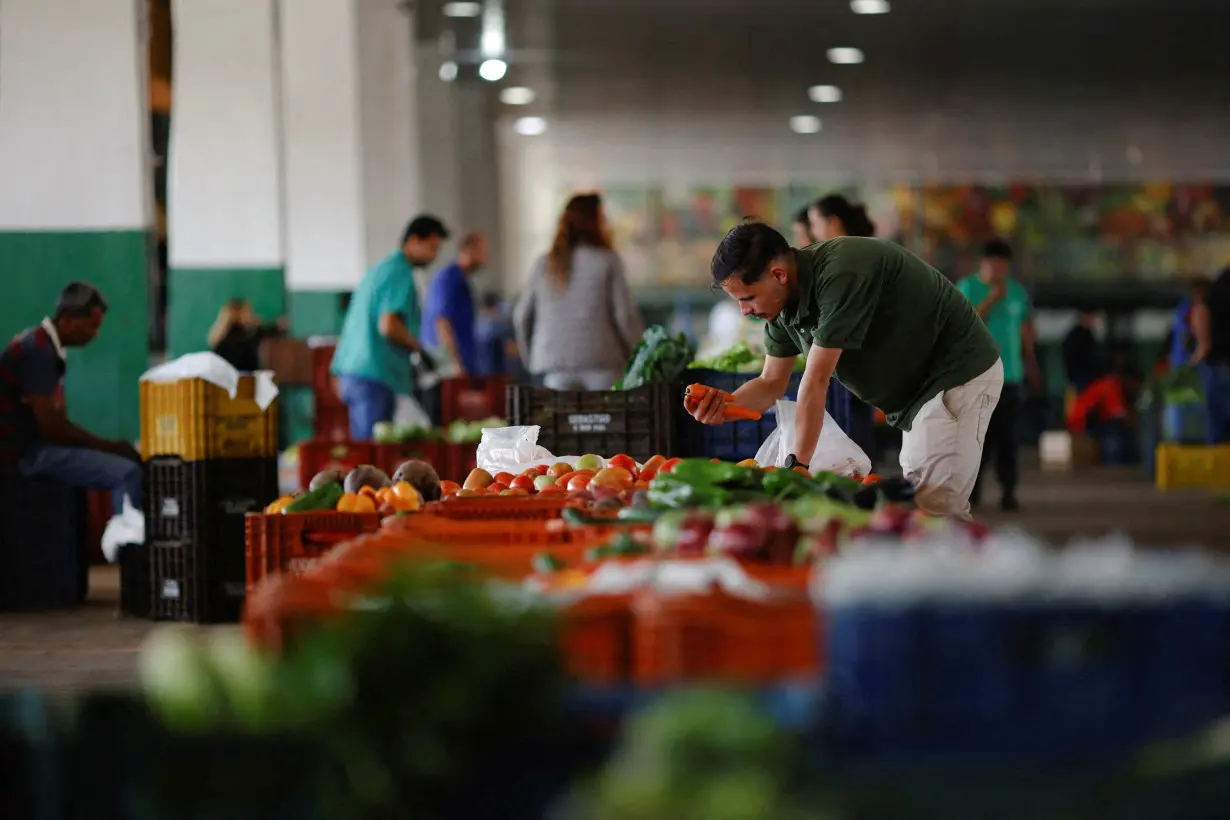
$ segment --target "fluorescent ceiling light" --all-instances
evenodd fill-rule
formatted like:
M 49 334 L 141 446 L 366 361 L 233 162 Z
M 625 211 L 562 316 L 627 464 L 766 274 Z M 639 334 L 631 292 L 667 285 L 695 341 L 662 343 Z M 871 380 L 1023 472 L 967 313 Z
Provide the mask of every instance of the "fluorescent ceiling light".
M 517 119 L 514 125 L 516 133 L 526 136 L 535 136 L 543 134 L 547 129 L 547 123 L 544 118 L 535 116 L 530 116 Z
M 443 13 L 446 17 L 459 18 L 474 18 L 480 16 L 482 12 L 482 5 L 478 2 L 449 2 L 444 4 L 443 9 Z
M 458 66 L 456 62 L 449 60 L 441 63 L 439 70 L 439 78 L 445 82 L 452 82 L 457 79 L 458 71 Z
M 790 118 L 789 124 L 792 131 L 799 134 L 813 134 L 818 133 L 821 129 L 822 125 L 819 118 L 811 115 L 798 115 Z
M 836 47 L 827 50 L 827 57 L 829 61 L 835 64 L 858 64 L 863 62 L 864 58 L 863 52 L 857 48 L 847 47 Z
M 509 105 L 527 105 L 533 102 L 536 96 L 535 92 L 531 88 L 520 86 L 513 86 L 503 89 L 500 93 L 499 98 L 502 103 Z
M 507 69 L 507 65 L 503 60 L 495 59 L 489 59 L 480 64 L 479 70 L 479 74 L 482 79 L 491 82 L 497 82 L 505 76 Z
M 851 10 L 856 14 L 870 15 L 887 14 L 890 10 L 890 3 L 886 0 L 851 0 L 850 5 Z
M 842 93 L 839 87 L 831 85 L 815 85 L 808 88 L 808 96 L 810 100 L 816 103 L 835 103 L 841 101 L 842 97 Z

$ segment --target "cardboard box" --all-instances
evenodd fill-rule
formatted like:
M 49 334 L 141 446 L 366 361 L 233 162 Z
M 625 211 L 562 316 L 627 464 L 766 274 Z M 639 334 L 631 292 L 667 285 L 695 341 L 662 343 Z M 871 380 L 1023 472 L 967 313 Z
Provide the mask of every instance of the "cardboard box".
M 1047 431 L 1042 434 L 1039 440 L 1039 450 L 1041 465 L 1044 470 L 1067 471 L 1095 466 L 1100 463 L 1100 449 L 1097 440 L 1085 435 L 1073 435 L 1066 431 Z
M 306 341 L 282 337 L 266 338 L 260 345 L 259 354 L 262 368 L 273 371 L 278 384 L 284 386 L 311 385 L 313 374 L 313 358 L 311 349 Z

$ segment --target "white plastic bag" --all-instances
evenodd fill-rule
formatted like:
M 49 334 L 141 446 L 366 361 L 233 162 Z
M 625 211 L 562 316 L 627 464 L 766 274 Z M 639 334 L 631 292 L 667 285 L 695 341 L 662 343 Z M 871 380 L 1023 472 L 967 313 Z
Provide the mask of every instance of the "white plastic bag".
M 415 427 L 428 430 L 433 426 L 430 418 L 416 399 L 410 396 L 398 395 L 396 399 L 393 421 L 394 425 L 400 427 Z
M 130 499 L 125 495 L 122 513 L 112 517 L 105 528 L 101 541 L 101 548 L 108 563 L 114 563 L 117 559 L 120 546 L 128 544 L 145 544 L 145 522 L 143 513 L 132 506 Z
M 225 390 L 232 399 L 237 395 L 240 374 L 233 366 L 213 352 L 200 352 L 185 355 L 151 369 L 140 377 L 140 381 L 163 383 L 200 378 Z M 252 374 L 256 380 L 254 397 L 258 406 L 264 411 L 270 406 L 279 393 L 271 371 L 258 371 Z
M 460 373 L 458 366 L 450 354 L 446 351 L 438 349 L 432 349 L 428 352 L 432 357 L 435 367 L 429 370 L 418 370 L 416 377 L 416 384 L 419 389 L 424 390 L 432 388 L 444 380 L 458 377 Z
M 541 427 L 534 425 L 499 428 L 483 428 L 481 440 L 477 448 L 477 467 L 491 473 L 505 472 L 520 474 L 529 468 L 541 465 L 550 466 L 559 462 L 574 464 L 581 456 L 557 456 L 536 444 Z
M 847 476 L 867 476 L 871 470 L 871 462 L 866 453 L 844 433 L 831 416 L 826 412 L 820 438 L 808 464 L 813 472 L 824 471 Z M 782 466 L 787 458 L 794 450 L 794 427 L 797 402 L 780 399 L 776 404 L 777 427 L 761 446 L 756 455 L 756 461 L 763 466 Z M 797 454 L 800 461 L 805 460 L 802 454 Z

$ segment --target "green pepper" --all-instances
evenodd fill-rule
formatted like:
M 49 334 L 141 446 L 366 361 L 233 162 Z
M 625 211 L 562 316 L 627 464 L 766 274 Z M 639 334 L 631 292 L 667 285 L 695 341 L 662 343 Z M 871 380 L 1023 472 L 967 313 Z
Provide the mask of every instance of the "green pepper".
M 704 459 L 685 459 L 676 465 L 669 475 L 684 482 L 700 484 L 722 484 L 740 479 L 747 468 L 742 468 L 727 462 L 714 463 Z
M 779 469 L 768 473 L 764 477 L 762 486 L 765 493 L 776 500 L 793 500 L 815 491 L 812 480 L 801 474 L 792 470 Z
M 617 514 L 617 518 L 619 521 L 631 524 L 644 524 L 657 522 L 660 512 L 652 508 L 644 508 L 629 506 L 620 510 Z
M 306 493 L 284 508 L 283 513 L 301 513 L 331 510 L 335 509 L 343 494 L 343 488 L 334 481 L 323 485 L 317 489 Z
M 566 565 L 562 560 L 550 553 L 546 552 L 542 552 L 534 555 L 532 559 L 532 567 L 535 572 L 544 574 L 553 573 L 565 569 Z
M 673 474 L 656 476 L 650 485 L 649 500 L 652 506 L 659 509 L 676 509 L 690 507 L 724 506 L 730 502 L 730 493 L 725 489 L 709 484 L 693 483 L 679 479 Z
M 833 488 L 851 493 L 856 491 L 863 486 L 859 480 L 839 475 L 829 472 L 822 471 L 813 475 L 811 479 L 820 487 L 820 492 Z
M 624 533 L 614 539 L 607 545 L 605 554 L 609 557 L 631 557 L 646 554 L 650 551 L 648 547 L 636 540 L 626 533 Z

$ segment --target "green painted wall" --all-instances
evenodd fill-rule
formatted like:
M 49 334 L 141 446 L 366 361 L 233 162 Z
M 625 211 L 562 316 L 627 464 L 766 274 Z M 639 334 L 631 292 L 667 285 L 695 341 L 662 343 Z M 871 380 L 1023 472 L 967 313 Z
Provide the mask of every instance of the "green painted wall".
M 138 379 L 149 365 L 147 322 L 150 234 L 144 230 L 120 230 L 112 231 L 0 231 L 0 281 L 4 281 L 0 305 L 0 337 L 6 340 L 53 311 L 58 292 L 71 280 L 86 280 L 99 287 L 109 301 L 109 311 L 98 338 L 87 348 L 70 351 L 66 381 L 66 398 L 71 419 L 100 436 L 135 440 L 139 435 Z
M 288 295 L 289 313 L 293 335 L 303 338 L 316 335 L 333 336 L 340 334 L 344 314 L 341 307 L 341 300 L 346 291 L 290 291 Z
M 167 357 L 171 358 L 208 349 L 208 333 L 224 303 L 231 298 L 245 298 L 251 303 L 256 314 L 271 323 L 286 314 L 283 268 L 202 268 L 172 267 L 168 274 L 167 335 Z

